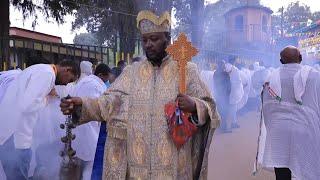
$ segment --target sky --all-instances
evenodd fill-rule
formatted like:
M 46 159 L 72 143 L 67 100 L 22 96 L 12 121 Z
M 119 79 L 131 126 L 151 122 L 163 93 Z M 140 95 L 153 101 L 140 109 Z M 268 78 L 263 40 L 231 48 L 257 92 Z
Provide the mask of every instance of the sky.
M 81 33 L 86 32 L 85 28 L 82 28 L 73 32 L 71 30 L 72 22 L 74 18 L 75 17 L 69 16 L 66 17 L 66 23 L 59 25 L 52 20 L 48 20 L 51 22 L 47 22 L 43 17 L 39 17 L 38 24 L 33 30 L 32 26 L 32 19 L 26 19 L 24 22 L 20 12 L 14 8 L 10 6 L 10 15 L 11 27 L 18 27 L 36 31 L 56 36 L 62 37 L 63 42 L 66 43 L 73 43 L 73 39 L 75 35 Z M 261 0 L 261 4 L 272 9 L 276 13 L 281 6 L 287 7 L 290 2 L 295 2 L 298 0 Z M 316 11 L 320 11 L 319 0 L 300 0 L 300 2 L 305 4 L 311 7 L 312 12 Z M 206 3 L 213 3 L 219 0 L 206 0 Z

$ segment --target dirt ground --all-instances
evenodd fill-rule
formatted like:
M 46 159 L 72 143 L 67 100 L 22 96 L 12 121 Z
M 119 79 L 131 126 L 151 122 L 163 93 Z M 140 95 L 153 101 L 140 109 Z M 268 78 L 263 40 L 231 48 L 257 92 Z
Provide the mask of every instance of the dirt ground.
M 263 171 L 259 172 L 256 176 L 252 176 L 253 166 L 255 161 L 255 157 L 257 145 L 257 141 L 259 129 L 259 114 L 254 112 L 250 112 L 239 118 L 240 129 L 236 129 L 231 133 L 222 134 L 218 130 L 215 134 L 213 140 L 211 144 L 211 150 L 209 154 L 209 170 L 208 174 L 209 180 L 275 180 L 274 172 Z

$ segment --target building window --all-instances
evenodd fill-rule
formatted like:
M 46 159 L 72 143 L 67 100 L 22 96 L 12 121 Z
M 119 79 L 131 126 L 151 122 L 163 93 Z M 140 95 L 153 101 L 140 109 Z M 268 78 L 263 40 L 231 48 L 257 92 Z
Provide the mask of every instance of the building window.
M 242 32 L 244 28 L 244 19 L 242 15 L 238 15 L 237 17 L 236 15 L 235 22 L 235 30 L 237 31 L 241 31 Z
M 268 18 L 264 15 L 262 19 L 262 28 L 263 32 L 267 32 L 268 26 L 267 19 Z

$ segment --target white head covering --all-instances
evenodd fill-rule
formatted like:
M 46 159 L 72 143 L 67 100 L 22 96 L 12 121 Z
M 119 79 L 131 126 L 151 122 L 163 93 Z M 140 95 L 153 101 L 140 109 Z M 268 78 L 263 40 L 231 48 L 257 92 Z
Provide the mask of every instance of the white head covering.
M 78 79 L 80 79 L 86 76 L 93 74 L 92 69 L 93 64 L 91 62 L 87 61 L 82 61 L 80 64 L 81 74 L 80 78 Z

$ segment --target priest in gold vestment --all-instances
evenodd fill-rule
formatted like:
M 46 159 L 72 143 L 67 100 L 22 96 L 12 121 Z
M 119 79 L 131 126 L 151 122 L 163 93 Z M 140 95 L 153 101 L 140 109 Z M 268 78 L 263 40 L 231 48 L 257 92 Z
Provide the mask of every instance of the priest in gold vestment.
M 208 163 L 208 153 L 213 134 L 219 123 L 220 118 L 216 110 L 216 106 L 206 86 L 199 77 L 199 73 L 196 64 L 188 63 L 186 69 L 186 80 L 187 90 L 186 94 L 179 94 L 179 76 L 177 63 L 166 53 L 165 49 L 170 43 L 170 15 L 166 12 L 160 17 L 149 11 L 141 11 L 137 17 L 137 23 L 142 37 L 143 47 L 147 57 L 145 60 L 127 66 L 119 77 L 101 97 L 95 99 L 74 97 L 70 99 L 62 101 L 60 106 L 64 114 L 73 114 L 80 124 L 92 120 L 107 121 L 107 139 L 105 147 L 103 176 L 104 180 L 132 179 L 165 180 L 178 180 L 207 179 Z M 178 100 L 179 109 L 193 114 L 192 122 L 198 127 L 198 131 L 178 150 L 172 140 L 169 131 L 164 111 L 165 103 Z

